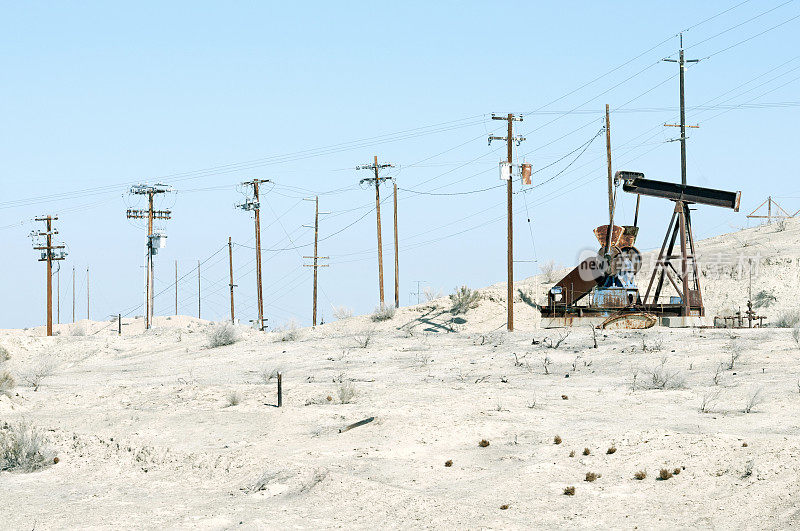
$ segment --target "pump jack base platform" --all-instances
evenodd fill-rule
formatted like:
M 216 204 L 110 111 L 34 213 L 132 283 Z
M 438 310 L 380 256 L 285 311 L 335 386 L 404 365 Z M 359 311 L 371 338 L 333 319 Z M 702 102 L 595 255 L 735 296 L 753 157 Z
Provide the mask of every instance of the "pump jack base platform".
M 700 307 L 693 311 L 696 315 L 682 316 L 683 305 L 675 305 L 637 305 L 622 309 L 574 307 L 567 311 L 563 307 L 555 310 L 545 307 L 541 307 L 541 328 L 562 328 L 588 325 L 597 328 L 603 328 L 605 323 L 610 328 L 647 328 L 653 325 L 646 322 L 651 319 L 641 319 L 645 315 L 651 317 L 656 326 L 678 328 L 713 327 L 713 319 L 704 316 Z M 615 326 L 608 321 L 620 321 Z M 625 320 L 626 315 L 631 318 Z
M 565 328 L 587 326 L 591 326 L 595 328 L 601 328 L 606 319 L 602 317 L 543 317 L 541 319 L 541 328 Z M 679 316 L 658 316 L 656 326 L 671 328 L 710 328 L 714 326 L 713 322 L 710 318 L 706 317 L 691 316 L 687 317 Z

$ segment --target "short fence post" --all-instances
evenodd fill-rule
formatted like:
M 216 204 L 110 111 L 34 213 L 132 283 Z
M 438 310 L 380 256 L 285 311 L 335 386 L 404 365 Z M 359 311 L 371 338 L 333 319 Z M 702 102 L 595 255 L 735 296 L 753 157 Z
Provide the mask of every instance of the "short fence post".
M 277 378 L 277 386 L 278 394 L 277 403 L 277 407 L 282 407 L 282 373 L 278 371 Z

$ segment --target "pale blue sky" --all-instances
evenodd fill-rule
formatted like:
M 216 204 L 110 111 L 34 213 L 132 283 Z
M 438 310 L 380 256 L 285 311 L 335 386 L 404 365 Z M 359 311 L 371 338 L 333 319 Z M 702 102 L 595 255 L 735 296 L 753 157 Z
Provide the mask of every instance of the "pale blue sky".
M 71 268 L 78 268 L 78 318 L 85 317 L 85 268 L 91 267 L 92 318 L 100 319 L 119 312 L 142 313 L 144 228 L 125 219 L 125 210 L 138 202 L 124 193 L 132 182 L 163 180 L 178 191 L 162 203 L 173 210 L 167 247 L 156 258 L 156 289 L 168 292 L 156 299 L 155 314 L 172 314 L 174 259 L 183 274 L 226 244 L 229 235 L 235 242 L 237 314 L 243 319 L 255 317 L 252 220 L 233 206 L 242 199 L 235 184 L 255 177 L 275 180 L 262 198 L 263 247 L 294 250 L 264 252 L 265 310 L 272 326 L 293 319 L 308 325 L 311 317 L 311 269 L 300 267 L 314 234 L 301 226 L 313 222 L 313 205 L 300 199 L 320 192 L 320 208 L 333 213 L 321 221 L 321 238 L 350 226 L 320 243 L 320 255 L 331 255 L 331 267 L 320 271 L 320 304 L 328 320 L 332 303 L 367 313 L 377 304 L 374 192 L 359 189 L 356 165 L 370 162 L 373 155 L 398 165 L 392 172 L 401 188 L 442 193 L 478 190 L 498 185 L 497 164 L 505 152 L 501 142 L 488 147 L 485 136 L 503 123 L 490 120 L 490 113 L 529 112 L 517 130 L 528 138 L 518 151 L 539 169 L 586 144 L 600 130 L 604 103 L 611 104 L 615 169 L 638 170 L 655 179 L 679 180 L 679 148 L 676 129 L 659 126 L 677 119 L 677 66 L 657 61 L 678 51 L 677 33 L 684 28 L 687 58 L 709 58 L 686 70 L 688 123 L 702 125 L 688 134 L 689 183 L 743 191 L 742 213 L 700 207 L 694 222 L 698 238 L 746 226 L 745 214 L 772 193 L 792 212 L 800 207 L 800 186 L 794 183 L 798 107 L 754 104 L 798 101 L 800 5 L 796 2 L 735 0 L 722 2 L 401 2 L 135 2 L 2 2 L 0 19 L 2 127 L 0 131 L 0 237 L 3 243 L 0 328 L 42 325 L 44 321 L 44 271 L 27 238 L 37 214 L 58 213 L 60 235 L 71 251 L 61 273 L 62 322 L 70 320 Z M 416 280 L 448 292 L 461 283 L 477 287 L 505 280 L 505 190 L 499 188 L 469 195 L 432 196 L 400 192 L 401 304 L 407 304 Z M 537 273 L 537 260 L 572 264 L 579 250 L 595 244 L 591 230 L 606 220 L 604 141 L 601 135 L 563 174 L 515 199 L 517 279 Z M 203 318 L 227 317 L 227 253 L 219 253 L 203 265 Z M 658 246 L 672 205 L 644 199 L 639 248 Z M 383 206 L 387 301 L 393 299 L 391 203 Z M 180 282 L 180 313 L 196 313 L 196 276 Z M 574 160 L 579 151 L 534 175 L 535 183 L 552 178 Z M 621 199 L 617 218 L 631 222 L 633 199 Z

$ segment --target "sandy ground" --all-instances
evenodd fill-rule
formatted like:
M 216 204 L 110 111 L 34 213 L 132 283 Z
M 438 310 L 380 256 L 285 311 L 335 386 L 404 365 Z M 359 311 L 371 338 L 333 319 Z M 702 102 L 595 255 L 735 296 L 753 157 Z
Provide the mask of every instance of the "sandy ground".
M 215 325 L 187 317 L 157 318 L 154 329 L 145 332 L 140 319 L 126 320 L 123 337 L 108 323 L 61 324 L 58 337 L 43 337 L 42 329 L 0 331 L 0 342 L 12 355 L 6 367 L 20 378 L 43 366 L 49 374 L 36 390 L 23 380 L 10 397 L 0 395 L 0 426 L 26 421 L 42 430 L 61 462 L 35 473 L 0 472 L 0 527 L 7 529 L 88 528 L 589 528 L 800 528 L 800 351 L 790 329 L 662 329 L 598 332 L 596 350 L 590 328 L 574 329 L 557 348 L 548 348 L 567 331 L 539 329 L 537 310 L 519 300 L 516 333 L 505 332 L 504 285 L 481 289 L 484 301 L 464 316 L 451 318 L 447 298 L 399 310 L 393 319 L 376 324 L 365 315 L 298 331 L 296 338 L 238 327 L 239 342 L 209 349 L 207 332 Z M 758 289 L 796 292 L 800 265 L 791 251 L 800 229 L 793 225 L 781 233 L 768 226 L 705 242 L 702 249 L 733 251 L 740 238 L 771 241 L 762 255 Z M 706 297 L 711 311 L 746 301 L 746 277 L 709 278 L 705 288 L 726 291 Z M 538 300 L 548 286 L 536 277 L 519 284 L 521 289 Z M 283 407 L 276 408 L 276 382 L 269 373 L 283 370 Z M 772 315 L 792 308 L 790 297 L 778 294 L 778 301 L 766 311 Z M 659 372 L 670 376 L 665 389 L 648 389 Z M 375 421 L 340 434 L 339 429 L 370 416 Z M 669 480 L 656 480 L 661 468 L 681 470 Z M 351 401 L 342 404 L 340 391 L 349 387 L 356 392 Z M 758 390 L 762 399 L 746 414 L 745 405 Z M 595 482 L 584 481 L 587 471 L 601 474 Z M 231 406 L 228 399 L 234 391 L 242 400 Z M 642 481 L 633 478 L 640 469 L 648 474 Z M 562 492 L 574 485 L 574 497 Z

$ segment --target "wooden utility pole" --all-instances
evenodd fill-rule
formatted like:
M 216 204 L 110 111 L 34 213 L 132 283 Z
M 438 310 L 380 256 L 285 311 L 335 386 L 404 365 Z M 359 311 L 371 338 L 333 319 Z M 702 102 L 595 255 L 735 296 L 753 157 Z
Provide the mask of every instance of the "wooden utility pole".
M 606 104 L 605 109 L 606 148 L 607 154 L 608 189 L 609 220 L 610 218 L 609 227 L 607 233 L 604 255 L 610 253 L 612 237 L 614 226 L 614 211 L 615 209 L 613 175 L 612 169 L 611 148 L 610 117 L 609 104 Z
M 46 281 L 46 336 L 53 336 L 52 323 L 52 267 L 53 261 L 65 260 L 66 252 L 58 250 L 66 247 L 63 245 L 53 245 L 53 236 L 59 232 L 53 229 L 52 222 L 59 218 L 50 215 L 34 219 L 37 221 L 41 221 L 45 223 L 45 232 L 32 233 L 37 239 L 43 235 L 45 238 L 45 245 L 34 245 L 33 250 L 41 251 L 39 261 L 43 261 L 47 263 L 46 272 L 47 276 Z
M 200 262 L 198 259 L 197 270 L 198 292 L 198 319 L 202 318 L 201 317 L 201 285 L 200 266 Z
M 394 214 L 394 245 L 395 279 L 395 307 L 399 309 L 399 257 L 398 250 L 399 252 L 398 233 L 398 214 L 397 191 L 397 184 L 393 179 L 393 192 Z
M 318 259 L 327 259 L 330 257 L 324 256 L 320 257 L 318 254 L 319 218 L 319 205 L 318 196 L 315 196 L 315 211 L 314 234 L 314 251 L 313 256 L 304 256 L 305 259 L 313 259 L 313 264 L 304 264 L 305 267 L 313 267 L 313 301 L 312 320 L 313 326 L 317 326 L 317 305 L 318 283 L 318 267 L 328 267 L 328 264 L 319 264 Z M 327 212 L 323 212 L 323 214 L 327 214 Z
M 234 304 L 234 290 L 233 275 L 232 252 L 232 240 L 229 235 L 229 240 L 228 244 L 229 250 L 229 262 L 230 280 L 229 284 L 230 290 L 230 301 L 231 323 L 235 323 Z
M 253 195 L 252 199 L 248 199 L 242 204 L 237 206 L 242 209 L 254 212 L 255 231 L 256 263 L 256 283 L 257 295 L 258 317 L 258 329 L 264 331 L 263 297 L 262 286 L 261 251 L 260 228 L 260 210 L 259 185 L 263 183 L 271 182 L 270 180 L 260 179 L 255 179 L 241 184 L 245 186 L 251 186 L 253 189 Z
M 75 304 L 76 298 L 75 293 L 76 295 L 75 281 L 76 277 L 75 272 L 75 268 L 73 265 L 72 276 L 72 323 L 75 323 Z
M 154 199 L 156 195 L 172 191 L 168 186 L 161 184 L 156 184 L 152 186 L 142 184 L 133 186 L 130 190 L 131 195 L 147 195 L 148 206 L 147 210 L 135 209 L 128 209 L 126 214 L 128 219 L 147 219 L 146 269 L 145 294 L 145 321 L 146 329 L 151 329 L 153 313 L 153 255 L 157 254 L 159 248 L 164 247 L 164 234 L 154 234 L 153 229 L 154 220 L 159 219 L 167 220 L 171 219 L 171 210 L 154 210 Z
M 88 265 L 86 271 L 87 293 L 87 322 L 90 318 L 90 283 L 89 268 Z
M 509 166 L 509 178 L 507 182 L 507 327 L 508 331 L 513 331 L 514 327 L 513 312 L 514 293 L 513 288 L 513 189 L 513 151 L 512 146 L 515 141 L 518 145 L 526 138 L 519 136 L 513 137 L 513 121 L 523 121 L 522 116 L 516 117 L 510 113 L 506 116 L 498 116 L 492 115 L 493 120 L 507 120 L 507 137 L 489 136 L 489 144 L 493 140 L 504 140 L 507 144 L 507 162 Z
M 259 183 L 259 179 L 253 179 L 253 189 L 255 209 L 254 212 L 256 255 L 256 271 L 257 293 L 258 317 L 258 322 L 259 330 L 264 330 L 263 298 L 262 281 L 261 249 L 260 230 L 260 208 Z
M 60 324 L 60 265 L 57 271 L 57 324 Z
M 768 198 L 769 203 L 768 206 L 768 224 L 772 223 L 771 222 L 772 214 L 772 199 L 770 195 Z
M 383 271 L 382 248 L 382 228 L 380 214 L 380 207 L 379 184 L 380 182 L 378 169 L 377 156 L 374 157 L 375 186 L 376 200 L 377 238 L 378 258 L 379 280 L 380 304 L 383 308 L 385 302 L 384 297 L 384 284 Z
M 690 60 L 685 60 L 682 38 L 682 33 L 679 33 L 680 39 L 679 59 L 662 59 L 665 61 L 678 63 L 679 67 L 680 115 L 680 136 L 679 140 L 681 144 L 681 181 L 683 185 L 687 185 L 686 168 L 686 131 L 685 108 L 685 98 L 684 81 L 685 63 L 695 63 L 700 61 L 696 59 Z M 675 126 L 675 124 L 664 124 L 668 126 Z M 689 126 L 693 128 L 698 126 Z
M 360 183 L 374 183 L 375 187 L 377 232 L 378 256 L 379 297 L 381 307 L 385 306 L 384 291 L 383 263 L 382 254 L 382 237 L 380 211 L 380 200 L 379 185 L 381 181 L 389 179 L 389 177 L 380 177 L 379 173 L 381 169 L 392 167 L 395 165 L 386 163 L 382 164 L 378 164 L 377 156 L 374 156 L 373 164 L 357 166 L 355 170 L 370 170 L 374 172 L 374 178 L 369 178 L 361 179 Z

